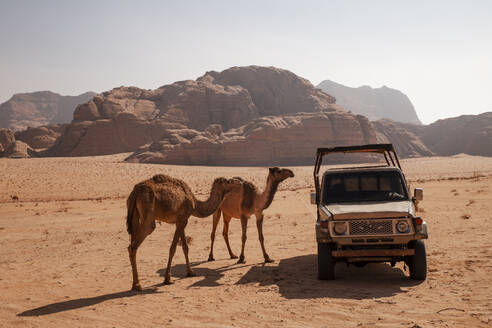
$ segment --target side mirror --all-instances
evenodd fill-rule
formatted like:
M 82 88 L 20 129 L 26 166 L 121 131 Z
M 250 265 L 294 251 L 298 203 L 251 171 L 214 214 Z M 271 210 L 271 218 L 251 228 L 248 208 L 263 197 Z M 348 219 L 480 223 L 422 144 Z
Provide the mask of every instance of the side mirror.
M 314 192 L 310 193 L 310 200 L 311 204 L 316 205 L 316 193 L 312 193 Z
M 417 201 L 422 201 L 423 199 L 423 189 L 421 188 L 415 188 L 414 191 L 414 199 Z

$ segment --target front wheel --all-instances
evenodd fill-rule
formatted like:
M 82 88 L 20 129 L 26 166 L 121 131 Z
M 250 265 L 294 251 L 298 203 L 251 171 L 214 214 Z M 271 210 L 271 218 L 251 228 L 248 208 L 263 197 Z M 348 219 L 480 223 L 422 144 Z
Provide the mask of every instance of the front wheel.
M 426 253 L 424 241 L 422 240 L 418 240 L 414 242 L 411 242 L 409 246 L 415 250 L 415 254 L 410 257 L 408 262 L 410 274 L 410 278 L 416 280 L 426 280 L 427 270 Z
M 335 280 L 335 262 L 332 256 L 332 248 L 330 244 L 326 243 L 318 243 L 318 280 Z

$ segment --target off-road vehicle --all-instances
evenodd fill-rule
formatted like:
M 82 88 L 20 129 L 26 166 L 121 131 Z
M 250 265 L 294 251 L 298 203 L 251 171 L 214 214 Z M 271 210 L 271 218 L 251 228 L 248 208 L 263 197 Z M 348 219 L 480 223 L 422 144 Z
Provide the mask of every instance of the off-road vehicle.
M 425 244 L 423 240 L 428 238 L 426 222 L 416 214 L 416 207 L 423 196 L 423 190 L 417 187 L 412 196 L 392 144 L 375 144 L 369 145 L 327 148 L 318 148 L 314 171 L 315 193 L 311 193 L 311 202 L 317 205 L 316 235 L 318 246 L 318 278 L 324 280 L 335 279 L 335 264 L 342 262 L 361 267 L 370 262 L 389 262 L 393 267 L 396 262 L 403 261 L 408 265 L 411 279 L 425 280 L 427 271 Z M 381 155 L 385 160 L 385 164 L 375 164 L 368 166 L 348 167 L 337 167 L 326 170 L 319 182 L 319 173 L 323 157 L 334 153 L 371 153 Z

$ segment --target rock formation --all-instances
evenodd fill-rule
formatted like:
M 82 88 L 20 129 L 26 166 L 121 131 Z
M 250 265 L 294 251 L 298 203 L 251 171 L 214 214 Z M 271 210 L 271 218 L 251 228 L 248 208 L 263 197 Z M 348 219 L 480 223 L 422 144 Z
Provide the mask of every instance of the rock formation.
M 30 147 L 25 143 L 21 141 L 15 140 L 15 135 L 11 130 L 2 128 L 0 131 L 0 157 L 22 158 L 34 156 L 37 156 L 37 153 Z
M 246 125 L 223 132 L 220 125 L 213 125 L 204 131 L 199 131 L 188 129 L 170 130 L 168 135 L 160 140 L 140 149 L 126 160 L 131 162 L 203 165 L 273 165 L 282 164 L 286 165 L 307 164 L 312 164 L 314 159 L 317 147 L 341 145 L 376 143 L 376 135 L 366 117 L 336 111 L 336 112 L 301 113 L 261 117 Z
M 389 88 L 385 86 L 378 88 L 372 88 L 368 86 L 362 86 L 357 88 L 353 88 L 342 85 L 329 80 L 324 80 L 317 87 L 336 98 L 338 104 L 347 110 L 366 116 L 371 120 L 378 120 L 384 118 L 399 122 L 418 124 L 422 124 L 421 123 L 412 104 L 407 96 L 398 90 Z
M 34 149 L 43 149 L 51 147 L 54 145 L 57 139 L 62 133 L 68 124 L 58 124 L 56 125 L 52 125 L 37 127 L 30 127 L 25 130 L 15 132 L 15 139 L 19 140 L 24 142 Z
M 68 123 L 72 120 L 73 113 L 77 105 L 85 102 L 93 97 L 96 93 L 89 92 L 76 96 L 64 96 L 48 91 L 42 91 L 38 92 L 15 94 L 11 99 L 4 103 L 0 104 L 0 128 L 9 128 L 16 131 L 25 129 L 28 127 L 34 127 L 51 124 Z
M 378 143 L 392 143 L 394 146 L 397 153 L 402 157 L 409 157 L 432 156 L 433 152 L 427 148 L 427 147 L 420 138 L 425 128 L 424 126 L 396 122 L 386 119 L 375 121 L 371 122 L 376 130 Z
M 21 141 L 16 140 L 8 147 L 2 155 L 3 157 L 16 158 L 25 158 L 37 156 L 37 154 L 30 146 L 25 143 Z
M 288 71 L 272 67 L 247 66 L 231 68 L 222 72 L 209 72 L 195 81 L 182 81 L 163 86 L 155 90 L 144 90 L 134 87 L 120 87 L 96 96 L 91 100 L 78 106 L 74 113 L 74 119 L 50 151 L 51 155 L 68 156 L 101 155 L 122 152 L 135 151 L 139 146 L 159 141 L 169 135 L 168 130 L 185 129 L 204 131 L 211 125 L 218 124 L 225 131 L 250 123 L 254 119 L 267 115 L 279 115 L 297 112 L 347 112 L 334 104 L 334 98 L 316 89 L 307 81 Z
M 121 87 L 99 94 L 76 108 L 72 122 L 63 129 L 53 131 L 49 127 L 28 130 L 18 134 L 19 140 L 23 140 L 37 148 L 46 146 L 56 140 L 55 144 L 42 155 L 56 156 L 82 156 L 101 155 L 125 152 L 134 152 L 127 161 L 151 163 L 233 165 L 263 165 L 312 164 L 316 147 L 382 142 L 393 142 L 401 157 L 452 153 L 451 149 L 476 154 L 489 154 L 482 149 L 489 139 L 488 125 L 471 118 L 467 119 L 466 126 L 475 129 L 473 133 L 462 131 L 458 123 L 437 122 L 428 126 L 384 120 L 371 122 L 363 116 L 350 113 L 335 103 L 335 98 L 315 88 L 307 81 L 288 71 L 272 67 L 247 66 L 230 68 L 222 72 L 208 72 L 196 80 L 182 81 L 163 86 L 155 90 L 145 90 L 134 87 Z M 405 95 L 385 87 L 368 92 L 383 95 L 369 96 L 368 102 L 390 104 L 389 108 L 406 108 L 407 121 L 419 122 L 411 105 Z M 452 133 L 464 136 L 469 141 L 459 143 Z M 479 119 L 488 122 L 489 116 L 485 115 Z M 61 136 L 56 139 L 61 130 Z
M 15 141 L 15 137 L 13 132 L 11 130 L 3 128 L 0 128 L 0 155 L 6 151 Z
M 461 153 L 484 156 L 492 156 L 492 112 L 486 112 L 478 115 L 464 115 L 457 117 L 439 120 L 425 127 L 421 138 L 428 148 L 438 155 L 446 156 Z
M 378 136 L 378 141 L 383 142 L 389 141 L 393 143 L 397 151 L 405 157 L 410 156 L 428 156 L 433 154 L 437 155 L 446 156 L 462 153 L 471 155 L 488 156 L 492 156 L 492 112 L 488 112 L 477 115 L 465 115 L 457 117 L 439 120 L 429 125 L 418 125 L 401 123 L 388 120 L 380 120 L 371 123 L 376 129 Z

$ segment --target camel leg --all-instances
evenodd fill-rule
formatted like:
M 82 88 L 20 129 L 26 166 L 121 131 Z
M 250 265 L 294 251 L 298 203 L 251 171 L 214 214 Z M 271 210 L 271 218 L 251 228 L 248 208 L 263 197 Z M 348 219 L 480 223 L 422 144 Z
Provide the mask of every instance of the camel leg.
M 170 247 L 168 261 L 167 268 L 166 268 L 164 284 L 171 284 L 171 268 L 172 260 L 175 254 L 177 243 L 182 234 L 182 230 L 184 230 L 184 227 L 182 227 L 182 224 L 179 219 L 178 219 L 176 223 L 176 228 L 174 236 Z
M 241 263 L 245 263 L 245 257 L 244 255 L 245 245 L 247 237 L 247 229 L 248 217 L 244 216 L 246 215 L 241 215 L 242 236 L 242 242 L 241 253 L 239 257 L 238 264 Z
M 188 253 L 189 249 L 187 243 L 185 233 L 185 229 L 188 220 L 185 221 L 183 225 L 184 225 L 180 235 L 181 240 L 182 244 L 182 247 L 185 257 L 187 269 L 187 276 L 189 277 L 196 276 L 196 275 L 191 268 Z
M 263 254 L 265 261 L 265 263 L 270 263 L 274 262 L 269 256 L 266 251 L 264 244 L 263 227 L 263 219 L 264 217 L 262 213 L 259 213 L 255 215 L 257 219 L 256 224 L 257 222 L 257 225 L 258 235 Z
M 140 235 L 136 237 L 132 236 L 130 245 L 128 246 L 128 250 L 130 261 L 132 268 L 132 273 L 133 279 L 132 286 L 132 290 L 139 291 L 143 290 L 142 289 L 139 280 L 136 261 L 136 256 L 137 250 L 138 248 L 145 238 L 145 235 Z
M 128 247 L 129 256 L 132 268 L 133 283 L 132 284 L 132 290 L 138 291 L 142 290 L 139 280 L 136 261 L 136 256 L 137 250 L 146 237 L 152 233 L 156 226 L 155 221 L 153 217 L 153 210 L 149 211 L 144 211 L 147 212 L 144 217 L 146 218 L 143 223 L 144 224 L 134 226 L 131 236 L 131 241 Z
M 211 235 L 211 243 L 209 256 L 208 261 L 214 261 L 213 252 L 214 242 L 216 230 L 218 223 L 220 219 L 221 214 L 221 210 L 219 208 L 213 215 L 213 225 Z
M 223 221 L 224 225 L 223 230 L 223 235 L 229 254 L 231 259 L 237 259 L 238 257 L 233 253 L 230 245 L 228 236 L 229 224 L 231 220 L 231 216 L 227 215 L 224 212 L 223 215 Z

